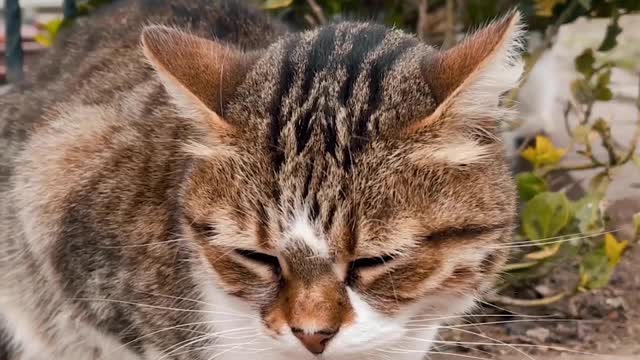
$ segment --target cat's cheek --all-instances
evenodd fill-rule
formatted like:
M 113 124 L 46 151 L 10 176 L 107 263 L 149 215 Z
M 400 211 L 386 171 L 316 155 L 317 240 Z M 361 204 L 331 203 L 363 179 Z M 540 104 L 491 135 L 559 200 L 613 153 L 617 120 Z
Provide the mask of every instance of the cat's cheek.
M 398 317 L 388 316 L 377 311 L 370 305 L 356 292 L 348 287 L 347 292 L 354 314 L 353 320 L 348 324 L 344 324 L 340 331 L 330 343 L 325 353 L 326 359 L 339 358 L 343 355 L 365 352 L 378 348 L 382 348 L 390 346 L 398 342 L 405 335 L 404 320 Z

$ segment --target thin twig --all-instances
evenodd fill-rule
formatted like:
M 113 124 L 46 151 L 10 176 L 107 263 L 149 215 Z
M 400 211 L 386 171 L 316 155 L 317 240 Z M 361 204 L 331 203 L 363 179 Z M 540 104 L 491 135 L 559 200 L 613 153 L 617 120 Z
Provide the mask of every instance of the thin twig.
M 317 19 L 316 21 L 315 17 L 308 13 L 304 15 L 305 22 L 306 20 L 308 24 L 309 24 L 311 28 L 314 28 L 318 26 Z
M 534 266 L 538 265 L 540 263 L 537 261 L 527 261 L 529 262 L 513 263 L 507 264 L 501 269 L 505 272 L 513 271 L 518 270 L 527 269 Z
M 544 306 L 552 304 L 560 301 L 565 298 L 568 294 L 567 292 L 563 292 L 556 295 L 539 299 L 518 299 L 502 295 L 491 295 L 486 297 L 487 301 L 494 303 L 498 303 L 504 305 L 516 306 L 525 307 L 531 307 Z
M 444 39 L 442 46 L 443 49 L 446 49 L 452 46 L 455 42 L 456 13 L 455 0 L 446 0 L 446 19 Z
M 327 19 L 320 5 L 314 0 L 306 0 L 309 6 L 317 19 L 321 25 L 323 25 L 327 23 Z
M 568 135 L 572 138 L 574 137 L 569 121 L 569 115 L 571 111 L 572 107 L 572 103 L 568 100 L 563 113 L 563 114 L 565 129 Z
M 427 40 L 428 26 L 428 0 L 421 0 L 419 5 L 418 14 L 418 19 L 416 32 L 420 40 L 425 41 Z
M 639 81 L 638 92 L 637 105 L 636 103 L 638 114 L 638 118 L 636 122 L 636 128 L 634 133 L 632 137 L 631 143 L 628 151 L 621 161 L 623 163 L 625 163 L 632 159 L 634 155 L 639 142 L 640 142 L 640 80 Z M 640 75 L 639 78 L 640 79 Z
M 552 173 L 560 172 L 579 171 L 595 169 L 605 167 L 605 164 L 599 164 L 590 163 L 586 164 L 574 165 L 564 166 L 560 166 L 546 169 L 542 172 L 541 176 L 543 177 L 548 175 Z
M 612 141 L 612 136 L 610 126 L 602 119 L 598 121 L 597 120 L 595 126 L 591 127 L 599 134 L 602 142 L 602 146 L 606 149 L 608 155 L 609 161 L 608 165 L 613 166 L 618 165 L 619 161 L 615 150 Z

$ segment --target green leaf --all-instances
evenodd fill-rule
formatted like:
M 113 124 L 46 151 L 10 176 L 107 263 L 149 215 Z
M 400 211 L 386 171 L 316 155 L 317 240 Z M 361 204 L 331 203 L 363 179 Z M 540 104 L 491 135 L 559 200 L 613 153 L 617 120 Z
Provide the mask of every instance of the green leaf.
M 594 95 L 597 100 L 603 101 L 607 101 L 611 100 L 613 96 L 612 92 L 609 87 L 611 75 L 611 69 L 607 68 L 606 70 L 599 74 L 598 79 L 596 85 L 594 89 Z
M 599 74 L 597 83 L 597 87 L 608 87 L 610 83 L 611 77 L 611 68 L 607 66 L 605 70 Z
M 588 188 L 589 192 L 595 194 L 600 197 L 604 196 L 611 181 L 611 177 L 608 171 L 606 169 L 592 178 L 589 183 Z
M 578 0 L 579 3 L 583 6 L 585 10 L 587 10 L 591 9 L 591 0 Z
M 576 70 L 581 73 L 588 78 L 593 74 L 594 70 L 593 66 L 595 62 L 593 51 L 591 48 L 586 48 L 580 55 L 576 57 L 574 61 Z
M 620 15 L 617 9 L 614 6 L 613 13 L 611 19 L 611 23 L 607 27 L 605 37 L 597 50 L 602 52 L 611 50 L 617 46 L 617 36 L 622 32 L 622 28 L 619 26 L 618 22 Z
M 593 95 L 591 88 L 588 83 L 585 79 L 577 79 L 572 81 L 570 85 L 571 92 L 573 96 L 579 103 L 584 104 L 592 103 Z
M 571 207 L 569 201 L 564 193 L 556 192 L 543 192 L 532 198 L 526 205 L 522 214 L 522 228 L 525 234 L 530 240 L 539 241 L 555 236 L 564 228 L 569 224 L 571 213 Z
M 599 117 L 593 124 L 592 128 L 596 131 L 601 134 L 605 134 L 610 132 L 610 127 L 607 121 L 603 118 Z
M 604 230 L 604 220 L 601 205 L 602 197 L 595 195 L 589 195 L 574 204 L 575 210 L 575 214 L 574 216 L 577 223 L 577 226 L 581 234 L 595 234 Z
M 614 269 L 610 264 L 603 246 L 595 249 L 585 256 L 580 266 L 580 287 L 586 289 L 596 289 L 607 285 Z
M 634 240 L 640 240 L 640 213 L 636 213 L 633 217 L 634 233 Z
M 530 162 L 535 166 L 548 165 L 553 165 L 558 163 L 566 153 L 566 149 L 555 147 L 549 138 L 540 135 L 536 137 L 536 142 L 535 147 L 529 147 L 522 152 L 521 156 Z
M 263 9 L 268 10 L 273 10 L 288 7 L 293 3 L 293 0 L 266 0 L 262 6 Z
M 613 98 L 613 94 L 612 92 L 609 88 L 606 88 L 602 89 L 596 89 L 595 96 L 596 100 L 605 101 L 609 101 Z
M 536 175 L 530 172 L 524 172 L 516 175 L 516 182 L 519 196 L 521 200 L 525 202 L 529 200 L 538 194 L 547 190 L 547 186 L 544 180 Z

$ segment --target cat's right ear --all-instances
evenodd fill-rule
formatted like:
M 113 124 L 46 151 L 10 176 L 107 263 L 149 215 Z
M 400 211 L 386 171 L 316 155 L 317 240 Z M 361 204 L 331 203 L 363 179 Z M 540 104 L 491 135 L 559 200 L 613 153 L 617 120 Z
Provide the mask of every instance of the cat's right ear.
M 241 51 L 220 43 L 208 40 L 169 27 L 153 25 L 145 28 L 142 33 L 141 38 L 144 55 L 156 71 L 168 93 L 183 116 L 200 121 L 205 120 L 210 128 L 219 136 L 225 137 L 234 132 L 233 126 L 223 119 L 221 115 L 224 103 L 239 84 L 245 74 L 250 62 L 249 57 Z

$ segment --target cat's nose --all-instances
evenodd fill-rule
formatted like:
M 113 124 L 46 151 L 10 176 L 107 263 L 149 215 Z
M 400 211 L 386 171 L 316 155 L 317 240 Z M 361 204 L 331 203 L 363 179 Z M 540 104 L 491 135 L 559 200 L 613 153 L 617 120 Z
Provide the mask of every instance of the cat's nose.
M 318 355 L 324 352 L 325 349 L 328 342 L 334 337 L 338 330 L 332 330 L 328 329 L 314 332 L 312 333 L 308 333 L 298 328 L 291 328 L 292 332 L 311 353 Z

